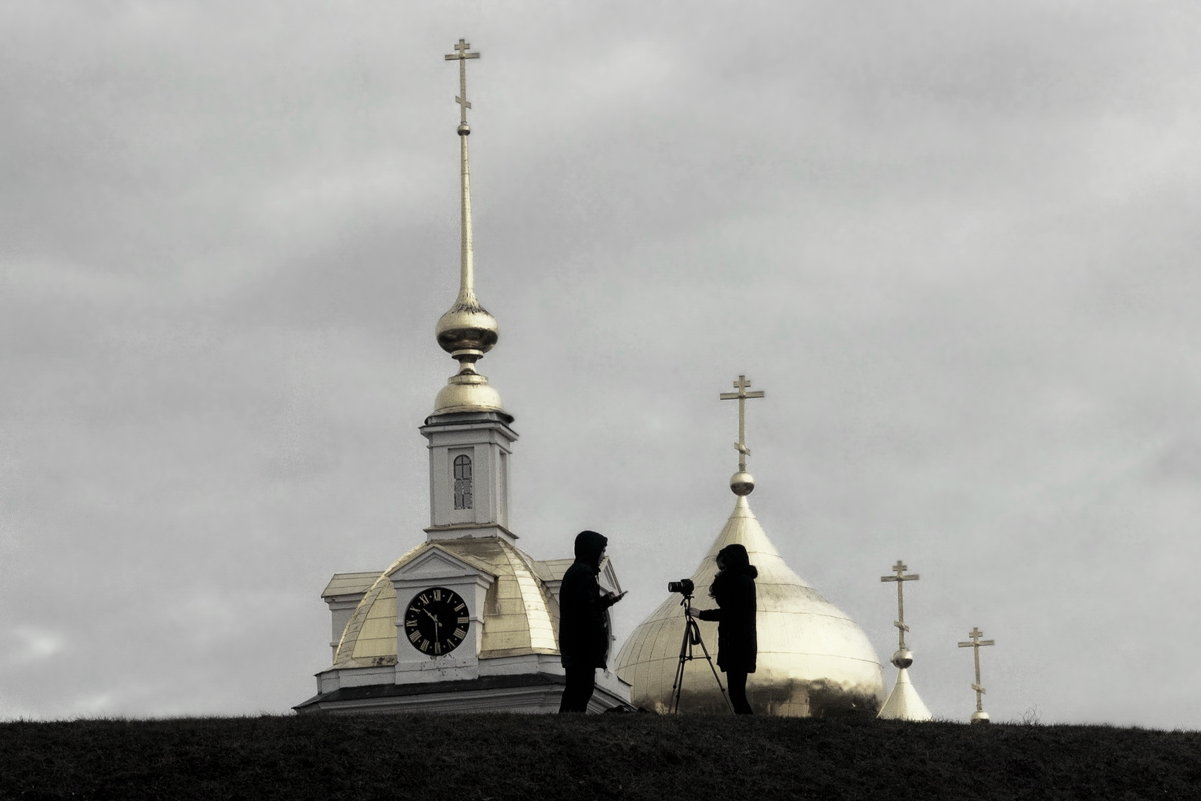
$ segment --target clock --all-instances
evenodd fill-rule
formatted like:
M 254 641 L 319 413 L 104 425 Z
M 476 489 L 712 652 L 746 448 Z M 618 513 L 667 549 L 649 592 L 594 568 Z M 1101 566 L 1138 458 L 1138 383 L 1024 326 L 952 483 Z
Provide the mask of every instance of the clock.
M 423 653 L 435 657 L 449 653 L 458 647 L 466 637 L 470 624 L 469 612 L 465 601 L 455 591 L 442 587 L 433 587 L 420 592 L 411 600 L 406 609 L 403 622 L 405 635 L 412 646 Z

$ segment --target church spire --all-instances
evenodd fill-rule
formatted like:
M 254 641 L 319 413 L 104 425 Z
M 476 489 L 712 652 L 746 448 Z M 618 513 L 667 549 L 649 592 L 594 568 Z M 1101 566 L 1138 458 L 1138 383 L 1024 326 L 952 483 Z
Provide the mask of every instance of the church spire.
M 497 321 L 478 301 L 475 295 L 468 138 L 471 131 L 467 121 L 467 110 L 472 108 L 467 96 L 466 61 L 480 58 L 479 52 L 471 52 L 469 43 L 461 39 L 454 47 L 455 53 L 445 55 L 445 60 L 459 62 L 460 94 L 455 98 L 460 107 L 460 120 L 457 130 L 460 142 L 461 202 L 461 240 L 460 285 L 458 295 L 453 305 L 437 322 L 436 331 L 438 345 L 459 362 L 459 371 L 437 395 L 434 413 L 503 411 L 499 394 L 475 368 L 475 363 L 497 343 L 499 335 Z
M 895 719 L 917 721 L 925 721 L 933 719 L 931 713 L 919 696 L 908 675 L 908 668 L 913 664 L 913 656 L 906 644 L 905 635 L 910 629 L 904 621 L 904 582 L 920 580 L 919 574 L 907 574 L 908 566 L 898 559 L 891 571 L 896 575 L 880 577 L 881 582 L 895 582 L 897 586 L 898 617 L 894 624 L 898 630 L 899 638 L 898 650 L 894 654 L 890 662 L 898 669 L 897 679 L 893 689 L 877 716 L 882 719 Z

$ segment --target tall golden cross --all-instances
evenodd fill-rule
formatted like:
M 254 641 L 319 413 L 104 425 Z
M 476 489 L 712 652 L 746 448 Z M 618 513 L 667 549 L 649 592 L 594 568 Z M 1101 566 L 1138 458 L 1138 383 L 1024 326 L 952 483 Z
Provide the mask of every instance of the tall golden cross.
M 460 95 L 456 97 L 456 101 L 461 107 L 461 126 L 465 126 L 467 122 L 466 113 L 467 109 L 471 108 L 471 103 L 467 100 L 466 77 L 466 59 L 479 59 L 481 53 L 475 52 L 469 52 L 470 45 L 463 38 L 453 47 L 458 52 L 444 56 L 444 60 L 458 60 L 460 71 Z
M 883 582 L 897 582 L 898 618 L 893 624 L 899 629 L 899 650 L 905 650 L 905 633 L 910 629 L 904 622 L 903 587 L 905 581 L 919 580 L 920 576 L 916 574 L 904 574 L 908 567 L 899 559 L 892 569 L 896 574 L 895 576 L 883 576 L 879 579 Z
M 740 455 L 739 460 L 739 472 L 746 472 L 746 458 L 751 452 L 745 442 L 745 403 L 747 399 L 763 398 L 766 394 L 762 391 L 749 392 L 745 390 L 750 387 L 751 383 L 744 375 L 740 375 L 733 385 L 738 392 L 720 394 L 720 399 L 735 399 L 739 401 L 739 440 L 734 444 Z
M 966 642 L 959 642 L 958 647 L 972 647 L 974 651 L 975 673 L 975 683 L 970 686 L 976 691 L 977 703 L 976 716 L 983 716 L 982 695 L 986 692 L 981 682 L 979 647 L 995 645 L 995 640 L 981 640 L 982 633 L 976 626 L 969 633 L 970 640 Z

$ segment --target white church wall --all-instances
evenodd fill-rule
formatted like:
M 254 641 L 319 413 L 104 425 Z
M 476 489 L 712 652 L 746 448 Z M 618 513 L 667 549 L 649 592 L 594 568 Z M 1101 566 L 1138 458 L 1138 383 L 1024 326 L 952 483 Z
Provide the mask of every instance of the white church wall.
M 384 666 L 341 669 L 332 669 L 318 674 L 318 688 L 320 693 L 332 692 L 337 689 L 393 683 L 395 674 L 393 666 L 389 664 Z
M 486 658 L 480 660 L 480 675 L 514 675 L 536 673 L 542 673 L 550 675 L 564 675 L 559 654 L 527 654 L 518 656 Z
M 495 525 L 508 529 L 508 470 L 507 459 L 513 431 L 494 422 L 489 425 L 424 426 L 422 432 L 429 440 L 430 466 L 431 528 L 460 525 Z M 454 456 L 470 455 L 472 468 L 472 506 L 466 509 L 455 509 Z

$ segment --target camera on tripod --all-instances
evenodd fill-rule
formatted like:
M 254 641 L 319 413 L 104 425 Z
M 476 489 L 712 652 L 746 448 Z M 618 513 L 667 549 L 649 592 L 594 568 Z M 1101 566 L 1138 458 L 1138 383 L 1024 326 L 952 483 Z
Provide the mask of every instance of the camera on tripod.
M 672 698 L 670 709 L 672 713 L 678 713 L 685 674 L 685 665 L 694 659 L 702 658 L 708 663 L 710 670 L 726 704 L 732 710 L 728 696 L 701 636 L 700 629 L 692 613 L 691 601 L 695 587 L 694 581 L 688 578 L 669 582 L 667 586 L 669 592 L 682 594 L 683 598 L 680 602 L 683 611 L 685 622 L 678 663 L 672 687 Z M 699 645 L 704 657 L 694 656 L 694 647 Z
M 669 592 L 679 593 L 686 596 L 692 596 L 695 586 L 693 580 L 685 578 L 678 581 L 672 581 L 668 583 L 667 588 Z

